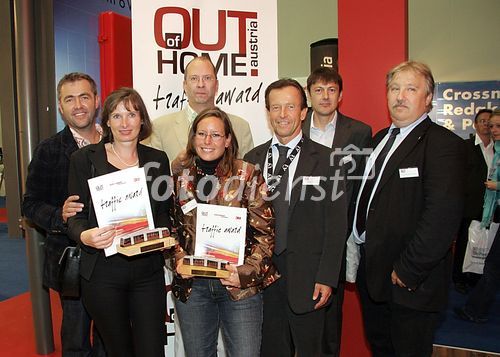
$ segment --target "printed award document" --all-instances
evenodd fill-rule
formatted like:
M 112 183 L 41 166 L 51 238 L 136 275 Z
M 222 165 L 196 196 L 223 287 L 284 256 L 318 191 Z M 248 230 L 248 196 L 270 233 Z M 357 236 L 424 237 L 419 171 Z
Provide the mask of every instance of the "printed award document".
M 246 231 L 247 219 L 247 208 L 231 207 L 198 203 L 197 208 L 196 238 L 195 247 L 195 256 L 210 256 L 218 259 L 225 260 L 234 265 L 242 265 L 244 262 L 244 255 Z
M 117 247 L 120 243 L 120 237 L 124 235 L 129 235 L 144 229 L 153 229 L 154 225 L 146 180 L 145 173 L 143 168 L 134 167 L 118 171 L 89 179 L 88 182 L 93 203 L 99 227 L 103 227 L 109 225 L 115 226 L 117 233 L 111 246 L 105 249 L 106 257 L 117 253 Z

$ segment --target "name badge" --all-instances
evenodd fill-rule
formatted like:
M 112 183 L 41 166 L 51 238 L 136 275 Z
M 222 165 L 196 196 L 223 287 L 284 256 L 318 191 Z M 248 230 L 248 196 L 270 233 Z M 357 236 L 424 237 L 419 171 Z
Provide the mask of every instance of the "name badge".
M 302 182 L 304 186 L 309 185 L 319 185 L 320 183 L 320 177 L 318 176 L 303 176 L 303 178 Z
M 197 207 L 197 201 L 194 199 L 192 199 L 192 200 L 185 204 L 181 206 L 181 211 L 182 209 L 183 214 L 186 214 L 191 211 L 195 208 Z
M 418 167 L 412 167 L 410 168 L 405 168 L 399 169 L 399 172 L 400 178 L 410 178 L 419 177 Z

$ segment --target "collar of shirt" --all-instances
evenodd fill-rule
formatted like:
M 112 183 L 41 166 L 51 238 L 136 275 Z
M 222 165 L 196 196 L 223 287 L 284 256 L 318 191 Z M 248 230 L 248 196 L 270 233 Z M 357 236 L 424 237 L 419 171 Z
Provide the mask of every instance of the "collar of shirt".
M 289 150 L 288 154 L 290 154 L 291 150 L 293 150 L 297 144 L 298 144 L 302 137 L 302 130 L 298 135 L 289 142 L 286 144 L 282 144 L 278 139 L 274 133 L 272 138 L 271 145 L 273 149 L 273 157 L 275 151 L 277 155 L 278 153 L 279 155 L 277 147 L 276 149 L 276 144 L 286 146 L 290 149 Z
M 92 143 L 88 140 L 82 137 L 77 131 L 70 127 L 70 130 L 76 143 L 77 143 L 78 148 L 81 148 L 90 144 Z M 100 124 L 96 123 L 95 126 L 96 130 L 99 134 L 99 142 L 102 138 L 102 128 Z
M 188 104 L 186 108 L 187 112 L 187 117 L 190 124 L 192 123 L 198 114 L 193 109 L 193 108 Z
M 489 140 L 491 141 L 487 144 L 489 145 L 484 145 L 483 141 L 482 140 L 478 134 L 476 132 L 475 137 L 475 145 L 481 145 L 482 148 L 493 148 L 494 143 L 493 140 Z
M 325 127 L 325 130 L 322 130 L 314 125 L 314 110 L 311 114 L 311 127 L 310 125 L 311 131 L 314 130 L 318 131 L 325 132 L 329 130 L 335 130 L 337 118 L 337 111 L 334 112 L 332 120 L 330 120 Z
M 331 148 L 332 146 L 335 133 L 337 118 L 337 111 L 335 111 L 331 120 L 326 125 L 324 130 L 314 126 L 314 111 L 311 115 L 310 136 L 312 140 L 327 147 Z
M 300 151 L 290 165 L 288 169 L 288 185 L 287 190 L 290 195 L 293 181 L 300 156 Z M 283 145 L 280 143 L 275 134 L 274 133 L 271 143 L 272 150 L 273 170 L 274 170 L 278 160 L 279 156 L 279 152 L 277 147 L 275 144 Z M 288 155 L 289 155 L 299 142 L 303 135 L 301 131 L 298 135 L 285 145 L 289 148 Z M 265 175 L 266 179 L 267 181 L 267 175 Z

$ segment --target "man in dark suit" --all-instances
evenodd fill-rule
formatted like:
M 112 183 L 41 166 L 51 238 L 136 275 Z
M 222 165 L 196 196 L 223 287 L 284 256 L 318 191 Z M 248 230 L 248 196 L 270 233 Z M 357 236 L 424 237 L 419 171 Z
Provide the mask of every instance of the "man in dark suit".
M 338 283 L 344 244 L 347 228 L 347 211 L 343 179 L 335 166 L 330 166 L 330 150 L 302 135 L 301 125 L 307 113 L 306 95 L 299 83 L 291 79 L 282 79 L 272 83 L 266 90 L 265 98 L 268 115 L 274 134 L 271 140 L 255 148 L 245 156 L 245 160 L 263 167 L 276 215 L 276 232 L 273 259 L 282 277 L 264 291 L 264 317 L 261 356 L 316 356 L 320 355 L 326 305 L 330 302 L 331 293 Z
M 74 72 L 66 75 L 60 80 L 57 87 L 58 107 L 66 127 L 58 133 L 40 143 L 36 148 L 29 166 L 25 193 L 22 206 L 23 214 L 46 233 L 43 285 L 60 292 L 60 266 L 58 262 L 66 247 L 76 244 L 67 237 L 67 219 L 82 210 L 82 205 L 77 202 L 78 196 L 68 196 L 68 176 L 70 157 L 73 152 L 88 144 L 99 142 L 101 135 L 95 123 L 100 102 L 95 81 L 86 74 Z M 60 295 L 62 310 L 61 339 L 63 356 L 106 356 L 101 340 L 94 327 L 93 348 L 90 344 L 91 320 L 80 299 Z
M 462 294 L 466 294 L 472 286 L 476 283 L 480 276 L 473 273 L 462 273 L 463 262 L 468 240 L 468 229 L 472 220 L 477 220 L 481 221 L 484 201 L 485 185 L 488 176 L 489 168 L 492 164 L 494 152 L 493 148 L 494 143 L 491 137 L 489 125 L 489 120 L 492 113 L 492 109 L 481 109 L 476 115 L 474 119 L 474 126 L 476 133 L 474 136 L 466 140 L 467 166 L 467 174 L 464 215 L 455 244 L 455 248 L 453 270 L 453 282 L 456 290 Z
M 463 140 L 446 129 L 432 122 L 426 113 L 430 112 L 434 87 L 434 81 L 430 69 L 422 63 L 410 61 L 399 64 L 388 73 L 386 82 L 388 107 L 393 125 L 374 136 L 374 150 L 368 159 L 358 197 L 354 220 L 353 231 L 356 240 L 361 246 L 361 257 L 357 280 L 362 308 L 365 332 L 374 356 L 431 356 L 434 333 L 440 312 L 446 305 L 452 262 L 451 247 L 462 217 L 464 200 L 465 152 Z
M 353 196 L 355 199 L 357 193 L 356 188 L 359 182 L 357 179 L 362 172 L 363 167 L 360 161 L 364 156 L 357 154 L 369 146 L 372 136 L 371 127 L 355 119 L 346 116 L 338 111 L 338 105 L 342 98 L 343 82 L 339 73 L 333 69 L 325 67 L 320 67 L 312 72 L 307 81 L 307 91 L 312 107 L 308 112 L 302 126 L 303 134 L 318 143 L 338 152 L 333 156 L 336 163 L 341 163 L 346 173 L 346 181 L 347 201 L 349 208 L 349 214 L 348 227 L 352 227 L 352 216 L 354 207 Z M 345 258 L 343 264 L 338 287 L 332 291 L 332 303 L 327 307 L 322 356 L 339 356 L 342 330 L 342 308 L 344 296 L 345 280 Z

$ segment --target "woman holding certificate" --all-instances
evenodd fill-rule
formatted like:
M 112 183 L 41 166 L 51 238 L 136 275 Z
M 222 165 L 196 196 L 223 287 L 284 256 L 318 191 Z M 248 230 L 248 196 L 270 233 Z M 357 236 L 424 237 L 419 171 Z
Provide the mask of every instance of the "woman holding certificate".
M 267 189 L 260 170 L 249 163 L 237 159 L 238 144 L 227 114 L 217 108 L 202 111 L 195 119 L 189 133 L 183 172 L 174 175 L 175 194 L 175 214 L 179 242 L 175 256 L 177 271 L 171 288 L 176 299 L 176 311 L 181 330 L 187 357 L 200 356 L 216 356 L 217 335 L 220 327 L 228 356 L 258 356 L 260 352 L 262 317 L 262 290 L 277 279 L 276 271 L 270 260 L 274 244 L 274 217 L 270 202 L 266 198 Z M 188 275 L 185 270 L 186 256 L 196 255 L 195 261 L 210 256 L 233 262 L 224 266 L 229 275 L 222 279 Z
M 102 337 L 108 357 L 145 356 L 157 357 L 164 355 L 166 303 L 164 272 L 164 259 L 160 250 L 130 257 L 120 254 L 106 255 L 104 250 L 112 245 L 116 232 L 113 225 L 99 227 L 95 211 L 107 206 L 118 215 L 128 208 L 127 201 L 143 192 L 131 186 L 129 195 L 123 200 L 116 198 L 109 201 L 92 202 L 87 180 L 134 167 L 146 166 L 147 186 L 151 211 L 155 227 L 171 227 L 169 211 L 172 206 L 172 199 L 160 201 L 167 189 L 167 181 L 159 176 L 170 174 L 168 158 L 164 152 L 143 145 L 138 142 L 150 135 L 152 126 L 144 102 L 138 93 L 130 88 L 122 88 L 111 93 L 104 103 L 102 115 L 103 140 L 98 144 L 86 146 L 73 154 L 71 158 L 69 177 L 69 195 L 78 195 L 81 207 L 68 222 L 69 236 L 81 245 L 81 258 L 80 267 L 82 300 Z M 126 176 L 126 170 L 121 175 Z

